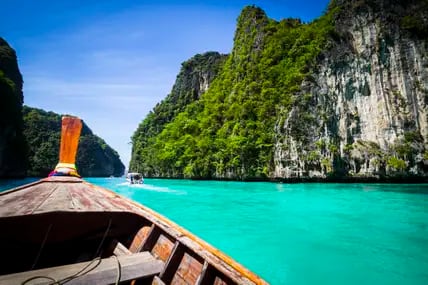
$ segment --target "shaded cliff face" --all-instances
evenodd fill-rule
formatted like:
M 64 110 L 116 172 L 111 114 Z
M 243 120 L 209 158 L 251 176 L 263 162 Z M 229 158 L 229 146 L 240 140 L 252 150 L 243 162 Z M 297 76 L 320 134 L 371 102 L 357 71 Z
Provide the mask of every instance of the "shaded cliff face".
M 217 75 L 227 56 L 214 52 L 208 52 L 203 54 L 198 54 L 183 63 L 170 94 L 151 111 L 147 117 L 139 126 L 132 138 L 133 147 L 132 150 L 132 155 L 129 167 L 130 171 L 136 171 L 143 172 L 147 176 L 151 176 L 154 172 L 148 164 L 147 159 L 150 154 L 146 147 L 152 143 L 153 138 L 161 132 L 165 125 L 170 122 L 191 103 L 198 100 L 201 96 L 209 87 L 211 83 Z
M 218 73 L 227 56 L 214 52 L 207 52 L 203 54 L 198 54 L 183 63 L 180 71 L 177 77 L 171 92 L 162 103 L 158 105 L 154 108 L 154 112 L 161 113 L 163 110 L 170 114 L 165 117 L 166 122 L 169 122 L 189 104 L 199 99 L 202 94 L 207 91 L 211 83 Z M 170 108 L 172 104 L 175 108 Z
M 329 42 L 329 50 L 322 53 L 311 77 L 302 84 L 301 96 L 308 94 L 308 100 L 305 104 L 295 105 L 289 115 L 279 119 L 277 130 L 274 159 L 275 169 L 273 176 L 284 177 L 369 176 L 367 177 L 414 175 L 427 176 L 428 110 L 428 18 L 428 1 L 373 1 L 336 1 L 331 5 L 341 8 L 335 19 L 336 32 Z M 308 112 L 312 114 L 312 121 L 301 120 Z M 300 134 L 295 132 L 297 128 L 304 131 Z
M 42 110 L 24 106 L 23 110 L 24 126 L 24 134 L 29 146 L 29 167 L 28 176 L 44 177 L 48 175 L 55 167 L 58 162 L 61 131 L 61 115 L 51 112 L 46 112 Z M 120 160 L 118 154 L 100 138 L 92 133 L 92 132 L 84 122 L 79 143 L 76 164 L 79 174 L 85 177 L 97 177 L 120 176 L 124 174 L 124 166 Z
M 107 145 L 105 141 L 92 133 L 88 126 L 84 123 L 82 130 L 77 157 L 76 164 L 77 167 L 82 176 L 93 177 L 106 177 L 113 176 L 118 177 L 124 174 L 125 167 L 121 161 L 117 152 L 108 145 Z
M 23 82 L 21 74 L 18 68 L 16 53 L 8 44 L 4 39 L 0 38 L 0 177 L 20 177 L 25 176 L 27 166 L 26 151 L 26 144 L 22 132 L 22 116 L 21 112 L 22 108 L 23 98 L 22 88 Z

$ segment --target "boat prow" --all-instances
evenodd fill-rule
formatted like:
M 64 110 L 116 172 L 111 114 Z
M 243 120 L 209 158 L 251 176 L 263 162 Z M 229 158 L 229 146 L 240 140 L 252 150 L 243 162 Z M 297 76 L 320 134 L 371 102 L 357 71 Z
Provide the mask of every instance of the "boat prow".
M 5 192 L 0 193 L 0 250 L 3 262 L 0 268 L 0 284 L 90 284 L 262 284 L 268 283 L 220 251 L 158 213 L 140 204 L 111 191 L 89 183 L 78 177 L 71 175 L 62 175 L 61 165 L 57 169 L 58 174 Z

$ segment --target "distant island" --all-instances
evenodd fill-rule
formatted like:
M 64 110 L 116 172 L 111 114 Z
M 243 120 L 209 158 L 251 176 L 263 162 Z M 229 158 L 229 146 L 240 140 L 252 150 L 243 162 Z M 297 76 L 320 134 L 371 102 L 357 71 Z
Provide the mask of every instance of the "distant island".
M 59 152 L 58 143 L 60 139 L 61 125 L 61 115 L 51 112 L 47 112 L 40 109 L 32 108 L 24 106 L 23 110 L 24 126 L 24 136 L 28 142 L 29 166 L 27 173 L 28 176 L 44 177 L 53 169 L 58 162 Z M 83 126 L 79 142 L 76 164 L 79 174 L 85 177 L 98 177 L 123 176 L 125 167 L 119 158 L 118 153 L 114 150 L 101 138 L 93 134 L 87 125 L 83 121 Z
M 12 178 L 28 176 L 45 177 L 53 170 L 58 162 L 61 125 L 61 115 L 39 109 L 23 106 L 24 98 L 22 90 L 23 80 L 18 67 L 16 53 L 4 39 L 0 38 L 0 178 Z M 125 167 L 121 161 L 117 152 L 107 145 L 105 141 L 92 133 L 88 126 L 84 123 L 80 140 L 76 163 L 79 173 L 83 176 L 98 176 L 103 177 L 123 175 Z
M 285 19 L 278 22 L 268 18 L 263 10 L 254 6 L 246 6 L 238 18 L 232 52 L 226 56 L 213 52 L 197 55 L 183 63 L 171 92 L 139 125 L 132 138 L 132 155 L 129 168 L 143 173 L 145 177 L 209 179 L 309 181 L 428 181 L 428 63 L 427 50 L 428 28 L 428 2 L 421 0 L 364 0 L 360 1 L 332 0 L 324 15 L 310 23 L 303 23 L 298 19 Z

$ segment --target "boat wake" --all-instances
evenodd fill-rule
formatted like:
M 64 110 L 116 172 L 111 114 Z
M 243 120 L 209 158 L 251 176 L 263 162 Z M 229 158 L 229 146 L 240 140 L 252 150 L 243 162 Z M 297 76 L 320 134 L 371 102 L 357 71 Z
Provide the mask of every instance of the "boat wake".
M 160 192 L 171 193 L 180 194 L 182 195 L 187 193 L 185 191 L 173 190 L 166 187 L 161 187 L 148 184 L 129 184 L 128 182 L 125 182 L 117 184 L 117 186 L 121 186 L 134 189 L 135 188 L 136 188 L 148 191 Z

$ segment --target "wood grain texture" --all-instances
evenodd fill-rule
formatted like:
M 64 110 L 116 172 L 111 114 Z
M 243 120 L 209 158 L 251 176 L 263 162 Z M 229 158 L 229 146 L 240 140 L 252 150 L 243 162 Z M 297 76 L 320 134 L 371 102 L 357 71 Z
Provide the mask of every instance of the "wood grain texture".
M 198 285 L 212 284 L 215 277 L 214 274 L 213 269 L 206 260 L 202 268 L 202 271 L 196 283 Z
M 219 277 L 216 277 L 214 283 L 212 284 L 217 285 L 228 285 L 228 283 L 224 281 L 224 280 Z
M 153 278 L 152 285 L 165 285 L 165 283 L 157 276 L 156 276 Z
M 120 282 L 128 281 L 155 275 L 159 273 L 163 267 L 163 262 L 157 260 L 148 252 L 135 253 L 137 254 L 120 256 L 116 258 L 107 258 L 96 261 L 85 262 L 62 266 L 42 269 L 7 275 L 0 276 L 0 284 L 20 284 L 26 280 L 35 276 L 48 276 L 56 280 L 61 280 L 69 276 L 73 276 L 84 268 L 95 268 L 85 274 L 67 282 L 67 284 L 110 284 L 114 283 L 117 277 L 119 265 L 120 267 Z M 38 279 L 33 281 L 29 284 L 46 284 L 47 279 Z
M 82 123 L 80 119 L 76 117 L 64 116 L 62 119 L 61 140 L 60 149 L 60 156 L 59 161 L 62 163 L 66 163 L 75 164 L 75 162 L 78 146 L 79 139 L 82 127 Z
M 267 284 L 265 281 L 220 251 L 176 224 L 150 209 L 136 202 L 121 196 L 111 191 L 86 182 L 80 179 L 72 177 L 49 177 L 38 182 L 7 191 L 6 194 L 0 194 L 0 219 L 10 217 L 19 217 L 31 214 L 60 213 L 132 213 L 148 220 L 136 229 L 131 229 L 129 242 L 137 232 L 135 245 L 132 241 L 130 247 L 133 251 L 141 248 L 150 251 L 154 248 L 161 234 L 173 242 L 177 242 L 193 252 L 189 255 L 195 254 L 207 262 L 212 270 L 220 272 L 214 276 L 227 276 L 229 283 L 238 284 Z M 155 254 L 161 253 L 164 248 L 169 250 L 169 245 L 161 243 L 156 249 Z M 153 225 L 151 230 L 138 231 L 144 224 Z M 166 255 L 158 254 L 159 258 L 165 259 Z M 56 227 L 55 226 L 49 236 L 50 240 Z M 118 233 L 114 226 L 110 232 Z M 99 232 L 101 236 L 104 230 L 100 228 Z
M 19 190 L 13 189 L 5 195 L 0 195 L 0 217 L 12 216 L 16 216 L 57 211 L 71 211 L 75 212 L 98 211 L 129 211 L 133 212 L 137 210 L 136 206 L 131 205 L 122 199 L 119 195 L 103 191 L 99 191 L 100 187 L 87 183 L 78 178 L 72 177 L 59 177 L 50 177 L 42 180 L 41 182 L 26 188 L 20 188 Z
M 147 237 L 150 231 L 151 227 L 152 226 L 145 226 L 141 228 L 134 237 L 132 241 L 130 247 L 129 245 L 129 250 L 134 253 L 137 252 L 141 251 L 143 244 L 144 241 Z
M 151 251 L 154 256 L 165 262 L 166 262 L 169 257 L 174 246 L 174 243 L 163 235 L 160 235 L 155 245 Z
M 122 255 L 130 255 L 133 253 L 127 249 L 124 245 L 115 239 L 113 239 L 113 240 L 109 246 L 111 250 L 112 253 L 113 251 L 113 255 L 119 256 Z
M 11 216 L 16 216 L 32 214 L 56 189 L 57 185 L 51 184 L 40 183 L 30 188 L 25 188 L 19 191 L 11 192 L 7 195 L 0 196 L 0 217 Z
M 5 245 L 0 250 L 10 256 L 7 260 L 16 259 L 19 264 L 31 261 L 26 257 L 30 251 L 42 253 L 42 248 L 48 257 L 40 267 L 45 267 L 76 262 L 72 258 L 75 253 L 87 255 L 92 249 L 93 245 L 100 241 L 96 254 L 102 252 L 101 247 L 106 237 L 110 240 L 104 249 L 110 254 L 119 258 L 102 259 L 95 269 L 85 275 L 69 281 L 68 284 L 108 284 L 114 282 L 114 269 L 122 268 L 121 281 L 131 281 L 135 283 L 138 278 L 161 273 L 160 278 L 153 279 L 153 284 L 180 284 L 213 283 L 220 285 L 227 284 L 267 284 L 265 281 L 220 251 L 159 214 L 131 200 L 125 198 L 113 192 L 86 182 L 79 178 L 54 176 L 0 194 L 0 224 L 3 232 L 0 232 L 0 243 Z M 65 115 L 62 119 L 62 127 L 59 163 L 65 163 L 56 167 L 74 168 L 79 138 L 82 127 L 81 119 Z M 86 266 L 88 262 L 48 268 L 16 274 L 0 276 L 0 284 L 20 283 L 33 274 L 50 275 L 57 280 L 76 272 L 79 266 Z M 63 249 L 68 247 L 68 257 L 64 260 L 64 249 L 61 255 L 57 255 L 56 246 Z M 3 273 L 22 271 L 18 265 L 13 265 Z M 144 250 L 148 252 L 131 254 Z M 121 242 L 129 246 L 129 251 Z M 20 247 L 21 253 L 15 254 Z M 55 261 L 55 256 L 62 258 Z M 37 248 L 38 243 L 43 245 Z M 116 262 L 116 268 L 112 262 Z
M 202 271 L 203 265 L 197 260 L 188 254 L 186 252 L 183 256 L 179 266 L 171 282 L 171 284 L 196 284 L 197 281 Z

